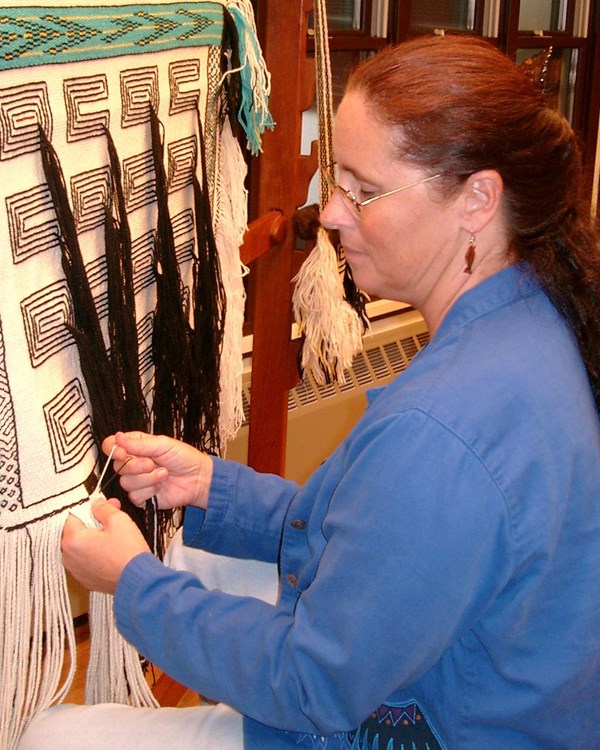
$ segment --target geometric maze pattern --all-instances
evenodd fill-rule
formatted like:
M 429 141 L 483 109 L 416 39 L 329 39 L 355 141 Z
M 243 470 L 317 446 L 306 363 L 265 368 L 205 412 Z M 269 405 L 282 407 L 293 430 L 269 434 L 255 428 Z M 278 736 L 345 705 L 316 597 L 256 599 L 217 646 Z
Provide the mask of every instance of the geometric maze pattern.
M 8 226 L 14 264 L 21 262 L 38 253 L 57 247 L 58 224 L 50 192 L 46 185 L 38 185 L 28 190 L 6 197 L 5 201 Z
M 168 192 L 177 208 L 171 217 L 176 256 L 184 278 L 190 277 L 195 254 L 195 228 L 191 187 L 200 156 L 194 118 L 207 93 L 207 55 L 214 57 L 216 81 L 208 90 L 220 91 L 220 60 L 224 10 L 219 3 L 184 3 L 162 3 L 158 15 L 141 6 L 128 6 L 128 11 L 102 4 L 83 12 L 65 3 L 42 17 L 38 8 L 8 8 L 2 18 L 3 46 L 0 73 L 8 72 L 0 86 L 0 161 L 7 176 L 0 204 L 4 257 L 17 281 L 11 311 L 16 307 L 16 319 L 10 321 L 11 339 L 3 338 L 4 306 L 0 318 L 0 528 L 4 526 L 1 510 L 50 501 L 57 489 L 32 483 L 22 488 L 19 462 L 31 460 L 31 451 L 19 449 L 22 427 L 41 409 L 45 418 L 35 417 L 35 429 L 45 444 L 44 459 L 63 475 L 60 492 L 77 486 L 81 461 L 88 468 L 93 441 L 90 407 L 71 328 L 74 322 L 73 299 L 59 262 L 59 225 L 50 190 L 41 172 L 39 129 L 43 130 L 63 164 L 68 196 L 85 263 L 85 272 L 98 318 L 106 336 L 108 311 L 106 259 L 101 246 L 107 209 L 114 209 L 113 178 L 109 161 L 107 132 L 113 135 L 118 155 L 125 205 L 131 228 L 133 282 L 136 302 L 139 367 L 144 392 L 151 401 L 154 369 L 151 346 L 154 323 L 156 226 L 156 181 L 154 159 L 148 137 L 151 108 L 173 119 L 164 138 L 164 158 Z M 4 347 L 12 346 L 17 330 L 20 363 L 37 371 L 31 382 L 40 384 L 40 391 L 32 394 L 32 412 L 15 413 L 16 373 L 6 371 L 13 361 Z M 104 44 L 113 48 L 109 61 L 102 63 Z M 61 62 L 48 72 L 44 64 Z M 189 307 L 190 290 L 182 289 Z
M 105 165 L 73 176 L 71 180 L 71 192 L 73 212 L 76 223 L 77 232 L 81 233 L 104 225 L 106 208 L 109 206 L 111 194 L 111 176 L 109 166 Z
M 198 59 L 170 62 L 169 69 L 170 95 L 169 110 L 169 114 L 173 115 L 188 110 L 194 110 L 197 108 L 200 96 L 200 63 Z M 190 90 L 190 84 L 199 84 L 192 88 Z
M 169 144 L 167 150 L 168 176 L 168 192 L 174 192 L 192 185 L 197 159 L 197 142 L 196 137 L 192 135 Z
M 150 117 L 150 107 L 155 111 L 158 111 L 160 99 L 159 94 L 158 71 L 157 67 L 147 67 L 124 70 L 121 74 L 121 124 L 123 128 L 148 122 Z
M 56 473 L 61 473 L 78 464 L 84 457 L 87 451 L 93 444 L 93 440 L 90 415 L 86 404 L 85 393 L 79 380 L 75 378 L 64 386 L 60 392 L 43 406 L 44 414 Z
M 63 278 L 40 289 L 21 301 L 21 308 L 31 364 L 33 368 L 37 367 L 51 356 L 74 343 L 73 338 L 67 327 L 73 323 L 71 299 L 67 284 Z
M 48 94 L 47 85 L 43 80 L 0 89 L 0 162 L 39 150 L 39 125 L 52 138 L 52 117 Z
M 103 106 L 108 99 L 108 82 L 105 73 L 93 76 L 84 76 L 67 79 L 63 82 L 63 87 L 67 127 L 67 140 L 70 142 L 101 135 L 110 127 L 110 111 Z M 95 112 L 92 106 L 96 101 L 100 106 Z
M 123 176 L 123 188 L 127 211 L 130 212 L 152 204 L 156 199 L 156 182 L 153 155 L 151 151 L 145 151 L 123 160 L 122 168 Z

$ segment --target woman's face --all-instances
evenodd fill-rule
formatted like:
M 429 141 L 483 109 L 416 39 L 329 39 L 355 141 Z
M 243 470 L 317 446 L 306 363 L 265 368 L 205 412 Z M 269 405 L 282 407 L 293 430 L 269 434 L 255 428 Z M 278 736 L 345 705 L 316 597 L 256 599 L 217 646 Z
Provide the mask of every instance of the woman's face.
M 434 189 L 435 179 L 428 183 L 418 184 L 404 191 L 384 197 L 364 207 L 357 219 L 340 191 L 336 190 L 321 214 L 321 222 L 325 227 L 338 229 L 347 259 L 358 287 L 369 294 L 404 301 L 420 308 L 448 274 L 448 264 L 463 264 L 468 235 L 460 223 L 457 199 L 444 200 Z M 351 92 L 345 96 L 337 112 L 334 130 L 334 148 L 339 185 L 353 193 L 359 201 L 417 182 L 431 174 L 406 162 L 399 161 L 393 147 L 391 130 L 373 118 L 360 92 Z

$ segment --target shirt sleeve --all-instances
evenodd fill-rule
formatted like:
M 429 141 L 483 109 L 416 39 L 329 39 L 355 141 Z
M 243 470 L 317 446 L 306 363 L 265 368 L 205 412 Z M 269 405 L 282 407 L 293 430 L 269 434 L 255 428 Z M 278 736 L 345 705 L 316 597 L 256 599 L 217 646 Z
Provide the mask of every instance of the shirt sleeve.
M 201 548 L 214 553 L 245 559 L 252 559 L 276 563 L 280 547 L 283 521 L 289 505 L 299 488 L 295 483 L 272 474 L 262 474 L 239 464 L 214 457 L 212 478 L 208 506 L 206 511 L 191 506 L 186 509 L 183 530 L 183 540 L 186 545 Z
M 282 554 L 283 592 L 277 607 L 252 599 L 208 591 L 190 574 L 166 570 L 148 554 L 138 556 L 125 568 L 116 593 L 116 621 L 126 639 L 178 680 L 266 725 L 324 736 L 357 727 L 374 708 L 399 689 L 417 680 L 470 629 L 508 580 L 513 563 L 511 528 L 502 494 L 480 458 L 451 431 L 424 413 L 413 412 L 378 421 L 335 454 L 346 468 L 332 495 L 321 527 L 324 543 L 316 574 L 305 579 L 302 569 L 286 572 L 286 555 Z

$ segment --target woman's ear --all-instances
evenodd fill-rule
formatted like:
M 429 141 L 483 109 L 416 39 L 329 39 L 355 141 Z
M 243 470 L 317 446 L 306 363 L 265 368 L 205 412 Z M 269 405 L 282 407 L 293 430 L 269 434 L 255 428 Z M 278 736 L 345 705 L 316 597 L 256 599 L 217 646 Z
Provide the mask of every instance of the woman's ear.
M 501 209 L 504 186 L 502 178 L 498 172 L 492 169 L 479 171 L 469 176 L 463 188 L 465 230 L 477 234 L 497 216 Z

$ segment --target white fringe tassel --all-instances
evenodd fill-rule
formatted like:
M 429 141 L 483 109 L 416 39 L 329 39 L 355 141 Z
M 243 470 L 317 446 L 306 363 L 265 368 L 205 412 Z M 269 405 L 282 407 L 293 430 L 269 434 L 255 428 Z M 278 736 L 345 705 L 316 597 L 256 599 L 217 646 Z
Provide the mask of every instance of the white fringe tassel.
M 223 449 L 236 434 L 244 419 L 242 392 L 243 356 L 242 345 L 246 295 L 243 280 L 249 269 L 240 261 L 240 249 L 247 226 L 247 192 L 244 186 L 247 168 L 239 143 L 234 136 L 227 118 L 223 127 L 219 152 L 219 173 L 216 182 L 217 193 L 215 203 L 217 207 L 215 234 L 221 268 L 221 275 L 227 303 L 220 369 L 220 402 L 219 431 Z
M 61 558 L 61 538 L 65 520 L 71 511 L 88 526 L 95 525 L 90 504 L 60 512 L 21 528 L 0 533 L 0 568 L 3 580 L 3 606 L 0 610 L 0 750 L 15 750 L 22 734 L 35 714 L 63 701 L 71 687 L 76 669 L 76 646 L 72 613 L 68 594 L 67 581 Z M 111 595 L 90 594 L 90 660 L 86 677 L 85 703 L 117 702 L 135 706 L 159 706 L 144 676 L 139 653 L 118 634 L 114 621 Z M 61 682 L 67 651 L 69 655 L 68 669 Z
M 138 707 L 143 706 L 158 707 L 159 704 L 152 693 L 143 673 L 141 657 L 135 648 L 126 642 L 116 628 L 113 611 L 113 596 L 96 592 L 91 592 L 89 600 L 90 648 L 89 661 L 86 676 L 85 695 L 84 699 L 86 704 L 93 704 L 105 702 L 121 703 Z M 98 525 L 91 511 L 91 502 L 78 507 L 73 512 L 86 526 L 93 527 Z
M 358 314 L 344 298 L 343 282 L 338 270 L 336 251 L 322 226 L 318 231 L 316 244 L 293 280 L 295 284 L 292 301 L 294 317 L 304 338 L 301 365 L 303 370 L 310 371 L 318 385 L 335 380 L 341 383 L 346 383 L 346 371 L 350 366 L 355 355 L 362 350 L 363 325 Z
M 62 701 L 72 684 L 76 666 L 75 636 L 65 574 L 61 561 L 60 541 L 67 512 L 63 512 L 22 528 L 0 533 L 0 568 L 2 572 L 3 606 L 0 612 L 0 672 L 2 683 L 0 690 L 0 749 L 11 750 L 15 749 L 23 731 L 36 713 Z M 70 664 L 62 686 L 60 682 L 67 646 L 70 656 Z
M 116 628 L 114 621 L 112 596 L 92 591 L 90 595 L 89 617 L 90 623 L 90 653 L 85 686 L 85 704 L 93 704 L 107 702 L 120 703 L 138 707 L 142 706 L 159 707 L 159 704 L 152 693 L 143 673 L 141 658 L 136 649 L 125 641 Z

